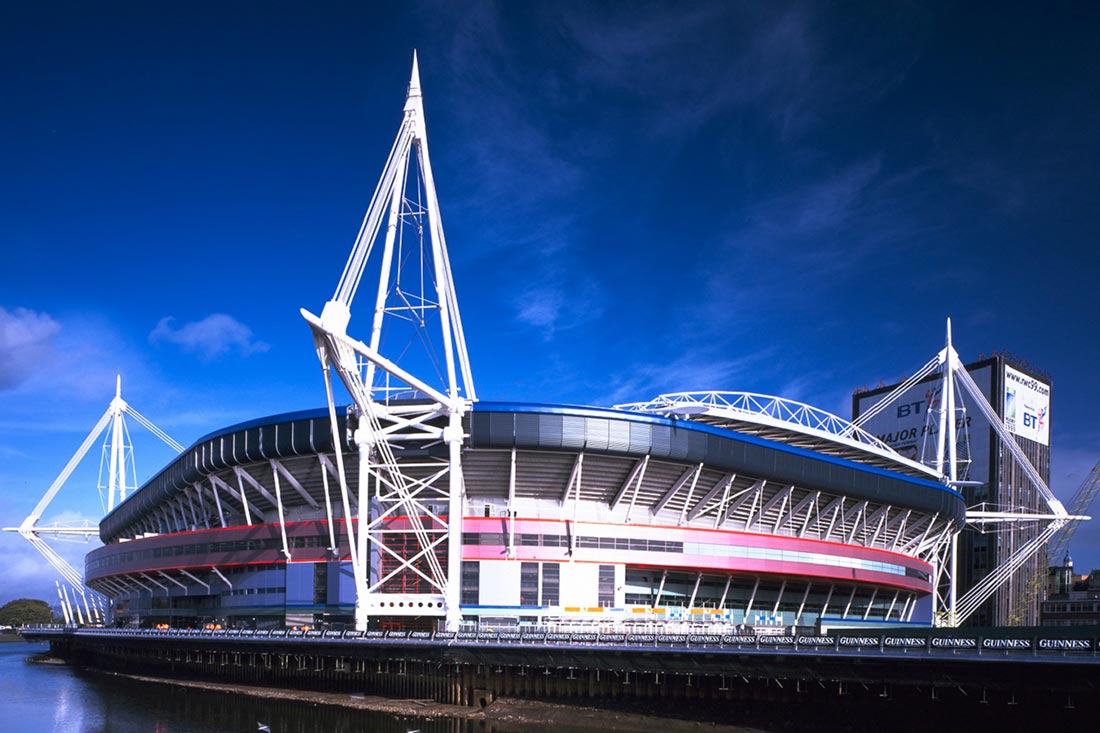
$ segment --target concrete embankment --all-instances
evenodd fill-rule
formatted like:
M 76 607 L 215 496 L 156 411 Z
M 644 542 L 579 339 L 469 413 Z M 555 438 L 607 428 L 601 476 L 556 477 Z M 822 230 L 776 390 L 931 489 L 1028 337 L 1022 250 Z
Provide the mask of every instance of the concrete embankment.
M 206 682 L 119 674 L 133 680 L 235 694 L 375 711 L 399 716 L 426 719 L 451 719 L 487 722 L 494 733 L 524 732 L 529 733 L 563 733 L 600 731 L 604 733 L 636 733 L 642 730 L 660 730 L 664 733 L 758 733 L 762 729 L 625 712 L 512 698 L 498 698 L 484 707 L 476 707 L 444 704 L 425 699 L 398 699 L 360 694 L 334 693 Z

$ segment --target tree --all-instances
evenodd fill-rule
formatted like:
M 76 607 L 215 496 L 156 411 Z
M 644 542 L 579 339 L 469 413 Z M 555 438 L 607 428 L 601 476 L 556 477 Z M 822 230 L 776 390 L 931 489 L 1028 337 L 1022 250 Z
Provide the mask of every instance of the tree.
M 0 608 L 0 626 L 23 626 L 33 624 L 47 624 L 52 622 L 54 615 L 46 601 L 25 598 L 11 601 Z

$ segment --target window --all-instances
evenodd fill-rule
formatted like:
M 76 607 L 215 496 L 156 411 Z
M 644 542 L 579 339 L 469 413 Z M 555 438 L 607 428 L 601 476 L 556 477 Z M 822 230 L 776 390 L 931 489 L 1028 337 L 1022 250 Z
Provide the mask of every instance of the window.
M 600 606 L 607 607 L 615 606 L 615 565 L 600 565 L 598 573 L 598 602 Z
M 478 561 L 464 561 L 462 564 L 462 586 L 460 603 L 466 605 L 479 605 L 479 588 L 480 564 Z
M 556 563 L 542 563 L 542 577 L 541 600 L 542 605 L 549 606 L 555 606 L 559 604 L 560 582 L 560 566 Z
M 314 563 L 313 570 L 313 603 L 317 605 L 325 605 L 328 601 L 328 563 L 324 562 Z
M 520 585 L 520 605 L 525 606 L 535 606 L 539 605 L 538 590 L 539 592 L 539 567 L 538 563 L 532 562 L 521 562 Z

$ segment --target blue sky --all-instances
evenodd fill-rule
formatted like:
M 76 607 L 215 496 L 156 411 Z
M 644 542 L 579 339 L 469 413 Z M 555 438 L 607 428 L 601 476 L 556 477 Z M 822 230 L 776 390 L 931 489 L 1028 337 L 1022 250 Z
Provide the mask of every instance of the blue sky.
M 323 388 L 301 306 L 317 312 L 332 294 L 398 126 L 413 48 L 418 49 L 434 171 L 478 391 L 481 398 L 608 405 L 684 389 L 730 389 L 780 394 L 846 415 L 854 388 L 911 374 L 942 346 L 944 319 L 951 315 L 963 360 L 1006 348 L 1052 375 L 1053 489 L 1068 498 L 1100 455 L 1095 365 L 1100 359 L 1096 296 L 1100 146 L 1100 11 L 1088 5 L 958 7 L 950 3 L 754 3 L 411 3 L 367 10 L 367 3 L 68 3 L 6 4 L 0 18 L 0 524 L 14 526 L 28 513 L 107 405 L 120 372 L 126 399 L 183 444 L 241 419 L 323 405 Z M 0 599 L 47 593 L 41 564 L 18 536 L 5 535 Z M 97 517 L 97 450 L 57 500 L 76 515 Z M 1079 569 L 1100 566 L 1100 529 L 1084 528 L 1073 547 Z M 133 428 L 139 473 L 147 478 L 170 456 Z

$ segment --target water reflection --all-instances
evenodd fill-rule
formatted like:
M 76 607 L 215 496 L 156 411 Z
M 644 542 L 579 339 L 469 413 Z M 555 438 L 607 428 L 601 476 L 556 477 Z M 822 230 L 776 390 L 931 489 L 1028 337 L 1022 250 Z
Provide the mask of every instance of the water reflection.
M 154 731 L 158 733 L 186 733 L 202 731 L 233 733 L 256 733 L 262 723 L 273 733 L 403 733 L 416 728 L 423 733 L 467 733 L 460 721 L 438 721 L 403 718 L 383 713 L 307 703 L 299 701 L 267 698 L 142 682 L 90 673 L 79 673 L 90 689 L 95 690 L 96 698 L 105 702 L 103 718 L 104 731 Z
M 433 720 L 295 701 L 267 698 L 136 681 L 121 677 L 73 669 L 69 666 L 26 663 L 26 658 L 46 650 L 44 645 L 0 643 L 0 683 L 3 687 L 5 729 L 29 733 L 257 733 L 263 723 L 274 733 L 405 733 L 414 729 L 424 733 L 506 733 L 477 720 Z

